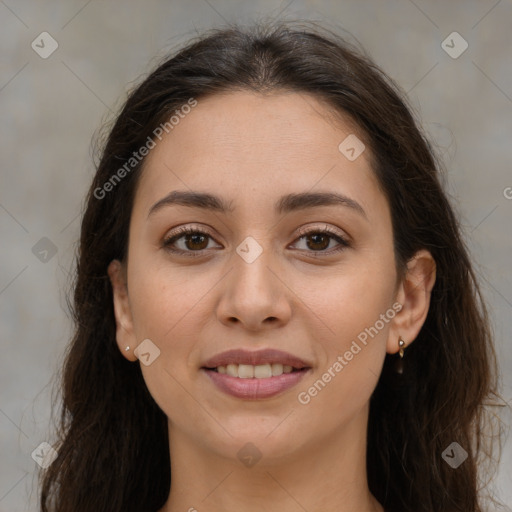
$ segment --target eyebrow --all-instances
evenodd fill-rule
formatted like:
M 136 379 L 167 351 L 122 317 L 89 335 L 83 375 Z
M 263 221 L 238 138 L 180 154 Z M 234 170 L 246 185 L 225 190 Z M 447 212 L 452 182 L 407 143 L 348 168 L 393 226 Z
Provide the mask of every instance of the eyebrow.
M 294 211 L 323 206 L 341 206 L 351 208 L 367 220 L 368 218 L 365 211 L 358 202 L 342 194 L 331 192 L 303 192 L 301 193 L 292 193 L 282 196 L 276 203 L 274 208 L 276 213 L 282 215 Z M 221 213 L 231 213 L 235 210 L 232 205 L 232 201 L 228 201 L 223 198 L 212 194 L 195 191 L 173 191 L 152 205 L 148 213 L 148 218 L 166 206 L 179 205 L 213 211 Z

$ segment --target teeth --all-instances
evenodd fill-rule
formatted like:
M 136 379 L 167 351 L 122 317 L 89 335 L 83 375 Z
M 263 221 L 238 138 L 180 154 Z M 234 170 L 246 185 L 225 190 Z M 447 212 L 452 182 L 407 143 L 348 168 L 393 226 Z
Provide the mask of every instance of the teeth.
M 281 364 L 277 363 L 273 363 L 271 366 L 272 375 L 274 376 L 278 376 L 284 373 L 284 366 Z
M 253 378 L 254 376 L 255 367 L 250 365 L 244 365 L 240 364 L 242 365 L 238 365 L 238 377 L 241 378 Z
M 230 376 L 234 377 L 238 377 L 238 365 L 232 364 L 228 364 L 226 368 L 226 373 Z
M 269 378 L 273 376 L 278 376 L 284 373 L 292 373 L 293 367 L 289 365 L 283 365 L 279 363 L 273 363 L 271 364 L 267 364 L 252 366 L 254 365 L 236 364 L 229 364 L 225 366 L 218 366 L 216 369 L 218 373 L 225 374 L 233 377 L 244 378 L 256 378 L 260 379 Z

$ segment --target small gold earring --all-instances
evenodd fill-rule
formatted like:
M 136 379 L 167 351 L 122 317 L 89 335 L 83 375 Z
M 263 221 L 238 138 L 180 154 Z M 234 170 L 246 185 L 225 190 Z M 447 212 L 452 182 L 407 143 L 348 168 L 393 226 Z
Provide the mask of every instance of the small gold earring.
M 396 361 L 395 367 L 395 371 L 400 374 L 404 373 L 403 372 L 404 362 L 403 364 L 404 350 L 405 342 L 400 336 L 399 339 L 399 343 L 398 341 L 399 347 L 399 354 L 400 358 Z

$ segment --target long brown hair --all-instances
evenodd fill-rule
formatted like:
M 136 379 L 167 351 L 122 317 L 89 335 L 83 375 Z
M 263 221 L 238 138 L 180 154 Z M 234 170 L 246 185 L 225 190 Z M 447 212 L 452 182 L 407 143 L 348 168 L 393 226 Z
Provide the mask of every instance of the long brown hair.
M 402 272 L 407 261 L 420 249 L 428 249 L 436 261 L 437 275 L 428 316 L 416 340 L 407 348 L 404 373 L 400 376 L 390 370 L 396 356 L 387 354 L 380 379 L 371 398 L 368 431 L 367 471 L 370 490 L 386 509 L 395 512 L 481 512 L 479 465 L 490 457 L 487 421 L 490 416 L 484 402 L 496 395 L 498 372 L 488 317 L 454 211 L 441 187 L 439 160 L 415 121 L 401 89 L 374 64 L 364 51 L 333 33 L 313 24 L 257 24 L 249 29 L 231 27 L 206 33 L 166 60 L 131 92 L 109 133 L 86 202 L 77 257 L 72 309 L 75 331 L 65 359 L 62 377 L 62 408 L 54 446 L 59 456 L 41 476 L 41 508 L 43 512 L 155 512 L 167 501 L 171 479 L 166 417 L 148 391 L 138 364 L 129 363 L 117 349 L 111 284 L 106 271 L 109 261 L 126 257 L 130 213 L 144 158 L 113 183 L 112 178 L 141 147 L 155 138 L 154 130 L 184 104 L 220 92 L 239 89 L 263 92 L 281 89 L 313 94 L 327 102 L 335 112 L 348 116 L 359 126 L 372 156 L 372 167 L 390 205 L 397 267 Z M 469 454 L 456 470 L 443 460 L 443 451 L 455 440 Z

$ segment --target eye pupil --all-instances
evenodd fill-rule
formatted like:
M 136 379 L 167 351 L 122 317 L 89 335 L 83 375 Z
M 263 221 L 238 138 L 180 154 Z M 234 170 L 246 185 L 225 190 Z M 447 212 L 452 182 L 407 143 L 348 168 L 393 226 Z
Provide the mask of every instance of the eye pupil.
M 307 238 L 309 239 L 313 239 L 317 240 L 313 242 L 313 244 L 316 244 L 320 243 L 322 247 L 318 248 L 317 246 L 316 249 L 325 249 L 329 244 L 329 237 L 324 234 L 319 233 L 317 234 L 313 234 L 308 236 Z M 325 243 L 325 240 L 327 240 L 327 244 L 321 244 L 318 240 L 323 238 Z M 315 249 L 315 247 L 312 247 L 310 243 L 308 241 L 308 248 L 313 249 Z
M 192 248 L 188 245 L 191 240 L 195 240 L 191 242 L 193 245 L 197 244 L 201 245 L 201 242 L 197 242 L 197 239 L 200 238 L 203 240 L 203 244 L 206 239 L 206 235 L 200 234 L 188 234 L 190 235 L 186 235 L 186 240 L 187 248 Z M 204 247 L 199 247 L 200 250 Z M 196 248 L 197 250 L 197 247 L 193 247 Z

